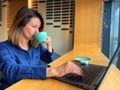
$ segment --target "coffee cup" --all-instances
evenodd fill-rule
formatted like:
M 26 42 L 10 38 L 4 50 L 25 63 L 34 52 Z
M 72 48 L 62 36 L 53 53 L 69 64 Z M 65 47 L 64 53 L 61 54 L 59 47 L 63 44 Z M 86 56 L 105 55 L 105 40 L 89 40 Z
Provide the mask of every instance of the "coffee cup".
M 35 40 L 39 43 L 42 43 L 46 41 L 47 37 L 47 32 L 39 32 L 33 35 L 33 36 Z

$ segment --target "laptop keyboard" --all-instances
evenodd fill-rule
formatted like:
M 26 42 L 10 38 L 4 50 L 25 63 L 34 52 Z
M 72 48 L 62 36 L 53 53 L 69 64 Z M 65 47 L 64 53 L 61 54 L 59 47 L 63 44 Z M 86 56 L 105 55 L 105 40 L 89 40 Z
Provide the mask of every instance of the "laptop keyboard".
M 91 83 L 98 75 L 104 71 L 106 67 L 102 66 L 99 66 L 90 64 L 90 65 L 83 67 L 83 69 L 82 69 L 84 74 L 83 81 L 84 84 L 89 84 L 87 85 L 91 84 Z M 85 79 L 84 80 L 84 78 L 85 78 Z
M 72 73 L 66 75 L 62 77 L 56 78 L 55 79 L 68 83 L 76 86 L 81 87 L 81 84 L 85 84 L 90 85 L 95 78 L 101 73 L 105 70 L 106 67 L 104 66 L 100 66 L 92 64 L 86 65 L 88 66 L 84 65 L 81 65 L 80 62 L 75 63 L 81 67 L 83 71 L 84 77 L 82 77 Z

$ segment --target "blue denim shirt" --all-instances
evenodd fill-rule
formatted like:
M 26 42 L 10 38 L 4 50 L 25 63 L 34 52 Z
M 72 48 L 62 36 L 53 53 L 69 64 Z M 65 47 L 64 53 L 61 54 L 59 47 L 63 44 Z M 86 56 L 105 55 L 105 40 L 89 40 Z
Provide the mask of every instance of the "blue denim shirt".
M 18 46 L 14 46 L 11 42 L 11 41 L 6 40 L 8 41 L 0 42 L 0 71 L 2 71 L 4 80 L 10 84 L 12 84 L 20 80 L 25 78 L 38 79 L 46 79 L 46 70 L 47 66 L 41 66 L 40 61 L 41 60 L 46 61 L 44 62 L 49 63 L 53 61 L 54 57 L 54 50 L 52 53 L 48 52 L 46 48 L 41 44 L 36 48 L 34 47 L 30 44 L 29 45 L 29 50 L 27 51 L 24 50 Z

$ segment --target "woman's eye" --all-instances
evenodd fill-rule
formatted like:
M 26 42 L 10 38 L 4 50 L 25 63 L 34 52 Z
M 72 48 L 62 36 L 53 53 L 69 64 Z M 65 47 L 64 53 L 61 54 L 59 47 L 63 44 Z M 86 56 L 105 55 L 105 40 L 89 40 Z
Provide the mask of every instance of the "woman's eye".
M 32 26 L 35 28 L 37 26 Z

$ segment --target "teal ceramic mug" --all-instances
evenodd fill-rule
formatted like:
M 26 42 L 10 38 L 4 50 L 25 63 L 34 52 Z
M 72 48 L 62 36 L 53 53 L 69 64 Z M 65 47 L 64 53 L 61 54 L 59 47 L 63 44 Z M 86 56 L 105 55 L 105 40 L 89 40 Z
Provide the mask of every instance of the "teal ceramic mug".
M 33 36 L 35 40 L 39 43 L 42 43 L 46 41 L 47 37 L 47 32 L 39 32 L 33 35 Z

